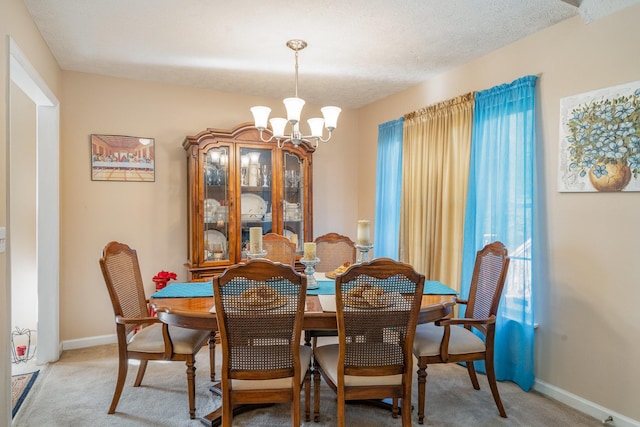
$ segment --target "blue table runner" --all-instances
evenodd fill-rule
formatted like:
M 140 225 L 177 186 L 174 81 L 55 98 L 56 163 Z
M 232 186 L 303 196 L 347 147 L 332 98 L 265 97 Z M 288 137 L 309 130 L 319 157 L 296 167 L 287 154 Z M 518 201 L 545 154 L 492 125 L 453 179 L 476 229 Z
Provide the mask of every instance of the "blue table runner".
M 153 298 L 183 298 L 206 297 L 213 297 L 213 291 L 212 282 L 199 282 L 181 283 L 175 282 L 169 284 L 164 288 L 150 296 Z M 423 294 L 442 295 L 458 295 L 457 291 L 445 285 L 438 281 L 425 281 L 424 290 Z M 326 279 L 324 280 L 318 280 L 319 289 L 309 289 L 306 295 L 333 295 L 335 292 L 335 280 Z
M 212 282 L 196 282 L 182 283 L 172 282 L 162 289 L 151 295 L 151 298 L 182 298 L 205 297 L 213 297 L 213 287 Z

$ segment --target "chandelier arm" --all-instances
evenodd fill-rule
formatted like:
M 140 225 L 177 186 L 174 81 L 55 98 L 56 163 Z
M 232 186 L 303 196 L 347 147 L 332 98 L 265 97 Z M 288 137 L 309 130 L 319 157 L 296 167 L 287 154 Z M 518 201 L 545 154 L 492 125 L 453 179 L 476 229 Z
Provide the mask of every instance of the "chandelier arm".
M 304 137 L 300 137 L 298 145 L 303 142 L 305 142 L 312 146 L 315 150 L 318 146 L 318 141 L 320 138 L 313 136 L 306 136 Z
M 280 140 L 276 138 L 272 135 L 269 139 L 265 139 L 263 136 L 263 128 L 258 128 L 259 130 L 259 136 L 261 140 L 262 141 L 266 143 L 273 141 L 275 139 L 279 141 Z
M 324 143 L 326 143 L 331 139 L 332 135 L 332 130 L 328 130 L 328 135 L 326 139 L 324 139 L 321 137 L 317 137 L 317 140 L 319 140 L 323 142 Z
M 309 142 L 311 142 L 311 140 L 315 140 L 317 146 L 318 141 L 322 141 L 324 143 L 328 143 L 332 136 L 332 130 L 328 130 L 328 135 L 326 139 L 322 138 L 322 136 L 316 136 L 308 135 L 310 136 L 305 136 L 299 135 L 299 139 Z

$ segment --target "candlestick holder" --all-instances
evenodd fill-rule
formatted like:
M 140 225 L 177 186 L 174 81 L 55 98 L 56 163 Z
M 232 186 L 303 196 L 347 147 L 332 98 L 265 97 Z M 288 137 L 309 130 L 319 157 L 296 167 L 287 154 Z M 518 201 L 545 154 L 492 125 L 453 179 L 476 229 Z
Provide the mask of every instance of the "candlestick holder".
M 314 276 L 315 271 L 314 266 L 321 260 L 317 257 L 314 259 L 308 260 L 303 257 L 299 261 L 306 266 L 304 271 L 306 275 L 307 279 L 307 289 L 318 289 L 319 285 Z
M 359 252 L 356 262 L 358 264 L 365 262 L 369 262 L 370 261 L 369 256 L 369 251 L 373 248 L 373 244 L 365 245 L 355 244 L 357 245 L 355 245 Z
M 257 259 L 264 258 L 265 255 L 266 257 L 267 251 L 265 250 L 260 251 L 262 252 L 253 253 L 247 252 L 247 257 L 250 259 Z

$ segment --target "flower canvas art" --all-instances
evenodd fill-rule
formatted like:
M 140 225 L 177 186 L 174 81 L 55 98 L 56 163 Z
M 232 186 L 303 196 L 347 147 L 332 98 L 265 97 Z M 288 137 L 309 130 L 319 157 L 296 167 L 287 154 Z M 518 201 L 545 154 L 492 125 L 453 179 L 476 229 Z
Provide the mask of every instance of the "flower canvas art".
M 640 191 L 640 81 L 629 83 L 563 98 L 560 102 L 561 120 L 558 187 L 559 191 L 574 192 L 599 192 Z

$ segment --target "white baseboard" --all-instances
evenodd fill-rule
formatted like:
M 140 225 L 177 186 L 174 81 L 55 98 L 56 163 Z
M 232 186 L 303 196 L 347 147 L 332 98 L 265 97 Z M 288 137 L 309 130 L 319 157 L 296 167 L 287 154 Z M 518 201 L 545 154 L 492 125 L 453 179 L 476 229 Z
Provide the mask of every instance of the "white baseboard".
M 534 384 L 533 389 L 551 398 L 561 402 L 579 411 L 594 417 L 603 422 L 604 426 L 627 427 L 640 427 L 640 421 L 634 420 L 621 414 L 615 412 L 588 400 L 552 385 L 536 379 Z M 612 420 L 607 422 L 610 416 Z
M 117 342 L 117 338 L 115 334 L 107 335 L 84 338 L 80 339 L 70 340 L 66 340 L 62 342 L 62 350 L 68 350 L 84 348 L 102 345 L 115 343 Z

